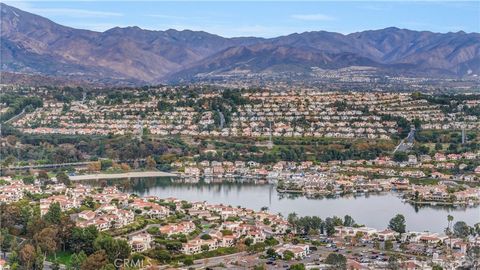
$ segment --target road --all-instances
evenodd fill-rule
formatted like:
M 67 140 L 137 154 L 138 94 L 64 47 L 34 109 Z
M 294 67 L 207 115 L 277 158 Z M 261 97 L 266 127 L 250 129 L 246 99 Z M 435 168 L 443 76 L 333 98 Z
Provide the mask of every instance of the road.
M 8 169 L 11 170 L 19 170 L 40 169 L 52 169 L 66 167 L 83 167 L 93 163 L 96 163 L 98 161 L 86 161 L 84 162 L 74 162 L 66 163 L 44 164 L 28 165 L 24 166 L 13 166 L 6 168 L 4 167 L 0 167 L 0 170 Z M 134 162 L 136 161 L 134 160 L 112 160 L 118 163 L 129 163 Z M 143 162 L 146 160 L 144 159 L 135 160 L 139 162 Z
M 396 147 L 393 152 L 394 153 L 398 151 L 403 152 L 407 151 L 413 146 L 415 135 L 415 128 L 416 127 L 412 126 L 406 138 L 402 140 L 401 141 Z
M 14 121 L 20 117 L 25 113 L 25 109 L 21 109 L 23 110 L 18 114 L 3 122 L 6 124 L 10 122 Z

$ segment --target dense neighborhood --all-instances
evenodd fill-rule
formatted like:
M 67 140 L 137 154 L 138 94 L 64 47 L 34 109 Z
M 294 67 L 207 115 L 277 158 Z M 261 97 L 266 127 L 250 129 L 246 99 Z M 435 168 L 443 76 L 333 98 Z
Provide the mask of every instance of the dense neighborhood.
M 276 267 L 284 264 L 293 267 L 298 264 L 325 269 L 336 265 L 350 269 L 392 269 L 392 264 L 404 269 L 431 269 L 435 266 L 450 268 L 470 264 L 472 250 L 479 247 L 480 239 L 478 224 L 471 228 L 461 222 L 447 228 L 445 234 L 407 231 L 401 215 L 394 217 L 386 228 L 370 228 L 357 224 L 349 216 L 342 219 L 335 217 L 322 220 L 316 217 L 296 217 L 294 213 L 287 218 L 264 210 L 258 211 L 225 205 L 213 205 L 206 202 L 190 202 L 173 198 L 160 198 L 153 196 L 139 198 L 133 194 L 124 193 L 111 186 L 101 188 L 80 184 L 66 185 L 55 178 L 50 185 L 25 184 L 20 180 L 5 177 L 0 180 L 5 183 L 0 190 L 0 194 L 9 201 L 1 207 L 5 214 L 2 218 L 2 246 L 8 251 L 15 248 L 9 233 L 19 233 L 18 238 L 26 237 L 18 229 L 22 222 L 12 216 L 20 209 L 32 209 L 33 213 L 28 219 L 44 219 L 43 229 L 37 227 L 34 239 L 44 249 L 35 256 L 44 256 L 51 261 L 52 255 L 59 251 L 60 241 L 83 241 L 79 239 L 70 240 L 49 234 L 51 230 L 59 231 L 66 221 L 80 231 L 88 229 L 104 241 L 124 241 L 127 246 L 112 260 L 107 249 L 107 260 L 116 266 L 117 260 L 125 260 L 131 257 L 148 261 L 151 266 L 164 263 L 180 263 L 186 266 L 208 263 L 204 258 L 230 254 L 259 254 L 253 261 L 229 260 L 232 268 L 260 265 Z M 76 270 L 72 257 L 82 257 L 81 269 L 89 269 L 89 260 L 98 260 L 100 251 L 92 252 L 75 248 L 76 243 L 70 243 L 70 252 L 80 251 L 80 253 L 69 253 L 68 266 Z M 38 261 L 23 255 L 31 245 L 27 243 L 18 247 L 19 259 L 9 260 L 9 265 L 15 268 L 18 264 L 34 266 Z M 67 218 L 62 224 L 48 223 L 62 220 L 62 216 Z M 344 254 L 338 259 L 326 254 Z M 219 261 L 218 264 L 228 263 Z

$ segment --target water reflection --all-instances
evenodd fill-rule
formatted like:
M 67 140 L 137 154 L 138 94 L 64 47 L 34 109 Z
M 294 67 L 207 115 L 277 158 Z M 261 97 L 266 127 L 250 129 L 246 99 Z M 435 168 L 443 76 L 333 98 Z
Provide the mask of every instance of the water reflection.
M 257 210 L 265 206 L 272 212 L 281 213 L 285 216 L 295 211 L 298 215 L 316 215 L 323 218 L 335 215 L 340 216 L 351 215 L 358 223 L 381 229 L 386 227 L 390 218 L 399 213 L 406 217 L 408 230 L 442 232 L 447 225 L 447 215 L 453 215 L 455 221 L 463 220 L 471 225 L 480 221 L 480 207 L 470 208 L 439 206 L 423 206 L 413 205 L 402 201 L 399 194 L 391 192 L 384 192 L 363 195 L 353 194 L 342 196 L 306 197 L 299 194 L 278 194 L 273 185 L 265 184 L 239 183 L 234 182 L 218 183 L 177 183 L 168 178 L 158 178 L 154 179 L 114 180 L 107 180 L 95 183 L 102 186 L 115 184 L 124 191 L 136 193 L 141 196 L 154 195 L 165 198 L 174 197 L 191 201 L 206 201 L 212 203 L 221 203 L 234 206 L 238 205 Z

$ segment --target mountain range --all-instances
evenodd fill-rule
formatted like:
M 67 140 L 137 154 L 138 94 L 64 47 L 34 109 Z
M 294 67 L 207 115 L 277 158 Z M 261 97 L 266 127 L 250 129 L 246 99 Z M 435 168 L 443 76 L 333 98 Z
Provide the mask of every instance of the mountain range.
M 201 75 L 205 76 L 223 74 L 231 72 L 258 73 L 280 73 L 285 72 L 310 73 L 313 67 L 330 70 L 354 66 L 374 67 L 378 70 L 386 73 L 398 75 L 405 74 L 432 77 L 445 77 L 460 78 L 480 73 L 480 34 L 460 32 L 452 33 L 436 33 L 425 31 L 415 31 L 391 27 L 386 29 L 365 31 L 345 35 L 339 33 L 320 31 L 299 33 L 273 38 L 242 37 L 234 38 L 227 38 L 201 31 L 178 30 L 155 31 L 145 30 L 138 27 L 114 28 L 101 32 L 77 29 L 60 25 L 46 18 L 1 3 L 1 31 L 0 36 L 1 70 L 5 72 L 83 79 L 94 81 L 126 81 L 139 84 L 147 83 L 176 82 L 183 80 L 194 80 Z

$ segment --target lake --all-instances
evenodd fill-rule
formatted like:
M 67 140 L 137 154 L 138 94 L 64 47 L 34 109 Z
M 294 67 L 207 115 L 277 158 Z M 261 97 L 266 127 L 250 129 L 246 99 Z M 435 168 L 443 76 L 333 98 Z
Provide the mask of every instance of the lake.
M 173 183 L 169 178 L 158 178 L 156 179 L 137 179 L 119 182 L 113 181 L 104 182 L 110 185 L 114 183 L 122 187 L 126 191 L 135 193 L 141 196 L 155 195 L 161 198 L 173 197 L 189 201 L 206 201 L 210 203 L 222 203 L 228 205 L 245 207 L 256 210 L 266 206 L 270 212 L 282 214 L 286 216 L 290 213 L 294 212 L 301 216 L 314 215 L 324 218 L 335 215 L 341 217 L 348 214 L 354 218 L 357 223 L 379 229 L 386 228 L 390 219 L 397 214 L 402 214 L 406 217 L 407 230 L 414 231 L 421 231 L 442 232 L 447 225 L 447 215 L 452 215 L 455 221 L 464 221 L 471 226 L 480 221 L 480 207 L 473 207 L 463 208 L 457 207 L 427 206 L 417 207 L 402 201 L 398 193 L 390 192 L 357 196 L 352 195 L 333 198 L 309 198 L 299 195 L 278 194 L 273 185 L 265 184 L 237 183 L 208 184 L 202 183 L 195 184 Z

